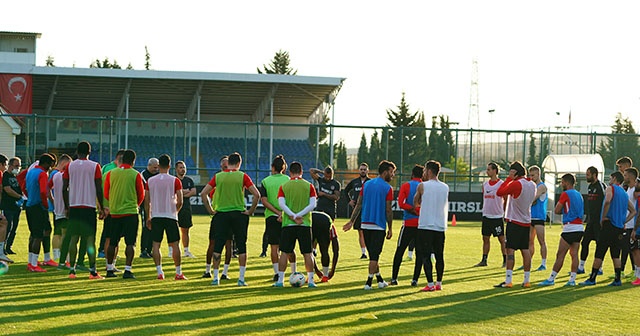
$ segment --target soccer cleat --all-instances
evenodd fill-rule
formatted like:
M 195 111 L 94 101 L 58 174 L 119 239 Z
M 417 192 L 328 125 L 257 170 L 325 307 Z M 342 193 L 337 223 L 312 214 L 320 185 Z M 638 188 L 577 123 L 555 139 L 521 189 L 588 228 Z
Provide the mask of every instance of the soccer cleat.
M 383 281 L 382 282 L 378 282 L 378 288 L 382 289 L 383 288 L 387 287 L 389 284 L 387 282 Z
M 315 283 L 311 282 L 309 283 L 308 284 L 308 288 L 317 288 L 317 285 Z
M 438 284 L 435 285 L 435 290 L 438 291 L 442 290 L 442 286 Z
M 277 282 L 279 280 L 279 276 L 278 274 L 274 274 L 273 277 L 272 281 L 273 280 L 275 282 Z
M 552 286 L 556 283 L 553 281 L 551 281 L 547 279 L 537 284 L 539 286 Z
M 506 262 L 503 262 L 501 268 L 506 268 Z
M 105 258 L 105 254 L 104 251 L 99 251 L 97 257 L 100 258 Z
M 416 280 L 412 280 L 411 282 L 411 286 L 413 287 L 417 287 L 418 281 Z
M 161 274 L 158 274 L 156 279 L 159 280 L 164 280 L 165 278 L 165 277 L 164 273 L 159 273 Z
M 566 287 L 572 287 L 576 286 L 576 285 L 575 281 L 569 281 L 563 286 Z
M 245 281 L 241 280 L 238 280 L 237 285 L 240 287 L 248 286 L 248 285 Z
M 116 278 L 117 276 L 114 271 L 115 270 L 107 270 L 106 277 L 107 278 Z
M 640 278 L 635 278 L 637 279 L 630 283 L 635 286 L 636 286 L 640 285 Z
M 218 286 L 219 284 L 219 280 L 217 279 L 213 279 L 211 282 L 211 286 Z
M 367 255 L 366 254 L 362 254 L 360 258 L 361 259 L 368 259 Z
M 190 251 L 189 252 L 185 252 L 183 256 L 183 257 L 192 258 L 196 258 Z
M 482 261 L 478 263 L 473 266 L 474 267 L 484 267 L 488 266 L 488 265 L 486 261 Z
M 281 288 L 285 287 L 284 286 L 284 284 L 279 282 L 276 282 L 272 284 L 272 287 Z
M 425 292 L 429 292 L 436 291 L 436 287 L 434 286 L 430 286 L 428 285 L 426 286 L 419 291 Z
M 133 273 L 133 272 L 125 270 L 125 272 L 124 272 L 122 277 L 124 278 L 122 279 L 134 279 L 136 278 L 134 274 Z
M 72 270 L 69 274 L 68 277 L 70 279 L 76 279 L 77 277 L 76 272 Z
M 223 273 L 220 278 L 222 280 L 230 280 L 230 279 L 228 275 Z
M 206 270 L 201 277 L 204 278 L 210 278 L 212 277 L 210 272 L 206 272 Z
M 603 275 L 603 270 L 601 269 L 599 269 L 597 275 Z
M 187 280 L 189 279 L 182 274 L 176 274 L 174 278 L 174 280 Z
M 577 274 L 584 274 L 585 272 L 585 270 L 583 269 L 579 269 L 581 268 L 577 269 L 576 275 Z
M 581 282 L 577 285 L 584 286 L 591 286 L 596 285 L 596 281 L 593 281 L 589 279 L 585 280 L 587 281 Z
M 152 258 L 152 257 L 148 252 L 144 251 L 142 251 L 139 257 L 142 258 Z
M 610 287 L 614 287 L 621 286 L 622 285 L 621 280 L 616 280 L 612 281 L 610 284 L 606 285 Z
M 50 260 L 42 262 L 43 267 L 44 266 L 57 267 L 58 265 L 58 263 L 53 260 Z
M 96 272 L 89 274 L 89 279 L 92 280 L 101 280 L 105 278 L 101 276 Z
M 365 284 L 363 289 L 366 290 L 372 290 L 372 286 L 370 285 Z
M 7 256 L 7 255 L 3 253 L 1 254 L 0 255 L 0 260 L 4 261 L 8 263 L 14 263 L 14 261 L 8 257 Z
M 523 282 L 521 285 L 522 288 L 530 288 L 531 286 L 530 282 Z
M 511 283 L 501 282 L 500 284 L 496 285 L 494 285 L 494 288 L 512 288 L 513 284 Z
M 57 269 L 58 270 L 67 270 L 69 269 L 66 265 L 62 264 L 58 264 Z
M 396 279 L 392 279 L 390 283 L 388 284 L 394 286 L 398 285 L 398 281 Z
M 541 265 L 535 270 L 538 271 L 544 271 L 546 270 L 546 266 L 545 265 Z
M 263 252 L 258 256 L 261 258 L 262 258 L 266 257 L 266 253 L 264 252 Z
M 31 269 L 28 269 L 32 272 L 36 272 L 40 273 L 47 272 L 47 271 L 39 266 L 31 266 Z
M 321 281 L 323 283 L 325 283 L 329 281 L 329 278 L 326 276 L 322 276 Z

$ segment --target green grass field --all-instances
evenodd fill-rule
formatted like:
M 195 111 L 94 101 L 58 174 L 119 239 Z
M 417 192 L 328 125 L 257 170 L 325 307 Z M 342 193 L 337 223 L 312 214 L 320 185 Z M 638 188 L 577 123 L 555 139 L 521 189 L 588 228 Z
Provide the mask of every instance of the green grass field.
M 238 260 L 233 259 L 230 271 L 232 280 L 225 281 L 218 287 L 211 287 L 209 279 L 201 279 L 208 234 L 208 216 L 196 216 L 190 246 L 197 258 L 183 260 L 183 270 L 189 281 L 174 281 L 172 260 L 164 256 L 163 261 L 167 280 L 157 281 L 153 260 L 136 258 L 133 265 L 137 280 L 125 280 L 121 278 L 90 281 L 84 272 L 75 280 L 69 280 L 66 273 L 49 267 L 49 272 L 40 274 L 26 272 L 28 229 L 23 215 L 18 232 L 15 261 L 7 274 L 1 276 L 0 335 L 83 334 L 99 335 L 129 333 L 133 335 L 179 334 L 184 335 L 239 334 L 307 334 L 320 335 L 369 334 L 397 335 L 406 334 L 582 334 L 636 334 L 637 308 L 640 292 L 625 280 L 622 287 L 609 289 L 607 276 L 612 273 L 611 260 L 604 261 L 605 276 L 599 277 L 597 286 L 586 288 L 563 288 L 569 268 L 569 257 L 554 287 L 498 289 L 491 287 L 504 279 L 500 253 L 494 238 L 488 268 L 472 268 L 482 255 L 479 223 L 460 223 L 447 231 L 445 254 L 446 265 L 442 291 L 425 293 L 409 285 L 413 265 L 407 261 L 402 264 L 399 286 L 367 291 L 362 290 L 367 272 L 367 262 L 359 259 L 360 253 L 355 232 L 340 233 L 341 255 L 336 275 L 329 283 L 319 284 L 317 289 L 285 287 L 281 289 L 271 288 L 272 268 L 269 258 L 258 258 L 265 219 L 258 217 L 252 218 L 249 231 L 247 280 L 249 287 L 236 287 Z M 381 260 L 382 275 L 389 280 L 397 235 L 385 244 Z M 560 230 L 558 225 L 547 230 L 550 267 L 554 261 Z M 532 273 L 532 285 L 548 277 L 549 271 Z M 514 273 L 514 284 L 521 283 L 522 271 Z M 395 221 L 395 235 L 399 232 L 401 221 Z M 533 265 L 539 265 L 541 256 L 535 255 Z M 98 266 L 104 270 L 104 259 L 99 259 Z M 118 265 L 122 270 L 124 262 L 121 257 Z M 346 219 L 338 219 L 340 228 Z M 297 267 L 304 269 L 300 260 Z

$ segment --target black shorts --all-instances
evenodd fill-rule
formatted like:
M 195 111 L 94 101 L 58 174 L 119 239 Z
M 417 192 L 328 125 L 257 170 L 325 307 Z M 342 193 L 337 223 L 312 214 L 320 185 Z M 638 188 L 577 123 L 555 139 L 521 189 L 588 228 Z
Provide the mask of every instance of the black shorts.
M 110 240 L 110 246 L 118 246 L 121 237 L 124 237 L 125 243 L 128 246 L 136 246 L 136 239 L 138 231 L 139 224 L 138 222 L 139 218 L 137 214 L 132 214 L 121 217 L 112 217 L 111 222 L 111 228 L 109 236 Z
M 312 237 L 316 242 L 322 246 L 328 246 L 332 238 L 333 238 L 331 234 L 332 224 L 331 218 L 327 215 L 321 212 L 313 212 L 312 215 Z
M 66 230 L 68 226 L 68 219 L 66 218 L 62 218 L 58 219 L 55 219 L 54 222 L 54 235 L 62 235 L 62 230 Z
M 367 251 L 369 255 L 369 259 L 374 261 L 378 261 L 383 248 L 384 241 L 387 233 L 383 230 L 373 230 L 363 229 L 363 234 L 366 246 Z
M 531 226 L 544 226 L 545 224 L 545 220 L 536 219 L 532 219 L 531 222 Z
M 566 241 L 569 245 L 576 243 L 580 243 L 583 237 L 584 233 L 582 232 L 568 232 L 564 233 L 561 233 L 561 238 Z
M 225 246 L 226 241 L 235 238 L 236 246 L 238 250 L 238 254 L 246 254 L 246 245 L 249 220 L 249 216 L 239 211 L 230 211 L 228 212 L 217 212 L 214 216 L 211 222 L 210 233 L 210 239 L 215 240 L 214 248 L 214 252 L 220 254 Z M 214 238 L 212 239 L 212 233 Z
M 275 215 L 271 215 L 265 219 L 265 229 L 267 236 L 267 243 L 270 245 L 279 245 L 280 243 L 282 227 L 282 223 L 277 220 L 279 216 Z
M 280 244 L 279 248 L 281 252 L 286 253 L 292 253 L 295 247 L 296 240 L 298 241 L 299 249 L 302 254 L 308 254 L 312 252 L 311 227 L 300 225 L 293 226 L 287 226 L 282 228 L 281 233 Z
M 183 207 L 178 213 L 178 224 L 180 228 L 190 228 L 193 226 L 192 217 L 192 213 L 190 209 L 186 209 Z
M 353 224 L 353 229 L 358 230 L 362 230 L 361 227 L 361 213 L 356 219 Z
M 529 246 L 530 227 L 526 226 L 521 226 L 508 221 L 507 220 L 506 237 L 506 248 L 516 250 L 528 250 Z
M 162 242 L 164 233 L 166 232 L 167 240 L 169 244 L 176 242 L 180 240 L 180 235 L 178 227 L 178 223 L 175 219 L 169 218 L 164 218 L 161 217 L 157 218 L 151 218 L 151 227 L 152 225 L 151 233 L 153 242 Z
M 416 233 L 416 238 L 415 243 L 417 251 L 421 256 L 427 256 L 431 253 L 438 255 L 442 255 L 444 250 L 445 236 L 445 232 L 441 231 L 428 230 L 424 229 L 418 229 Z
M 67 234 L 74 236 L 80 236 L 87 237 L 96 235 L 97 225 L 96 208 L 73 208 L 73 207 L 69 209 L 69 221 L 68 230 Z
M 51 225 L 50 223 L 47 209 L 43 209 L 40 204 L 34 206 L 26 207 L 26 215 L 31 237 L 38 239 L 42 239 L 44 237 L 44 233 L 51 230 Z
M 603 260 L 607 250 L 609 250 L 612 258 L 616 259 L 620 257 L 624 229 L 620 228 L 614 227 L 609 220 L 603 220 L 602 226 L 600 234 L 600 238 L 597 243 L 595 257 Z
M 482 218 L 482 236 L 488 236 L 492 235 L 495 237 L 504 236 L 504 222 L 502 218 L 488 218 L 484 216 Z
M 586 223 L 583 239 L 583 242 L 598 241 L 600 235 L 601 227 L 599 222 L 594 223 L 588 222 Z

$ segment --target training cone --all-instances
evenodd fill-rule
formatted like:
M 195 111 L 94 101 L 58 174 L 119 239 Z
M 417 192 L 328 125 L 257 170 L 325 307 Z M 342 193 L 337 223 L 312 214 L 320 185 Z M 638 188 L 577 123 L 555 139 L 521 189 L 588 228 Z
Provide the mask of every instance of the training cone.
M 456 216 L 454 213 L 452 216 L 451 225 L 451 226 L 455 226 L 457 225 Z

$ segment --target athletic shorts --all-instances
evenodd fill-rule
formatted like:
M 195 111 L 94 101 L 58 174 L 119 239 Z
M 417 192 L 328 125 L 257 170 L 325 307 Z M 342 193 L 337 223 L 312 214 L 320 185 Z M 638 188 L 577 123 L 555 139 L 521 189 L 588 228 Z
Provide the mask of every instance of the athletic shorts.
M 172 243 L 176 242 L 180 240 L 180 235 L 178 227 L 178 223 L 175 219 L 169 218 L 164 218 L 161 217 L 157 218 L 151 218 L 151 233 L 153 242 L 162 242 L 164 233 L 166 232 L 167 240 L 168 243 Z
M 508 221 L 507 220 L 506 237 L 506 248 L 516 250 L 528 250 L 529 248 L 530 226 L 521 226 Z
M 87 237 L 96 235 L 97 223 L 96 208 L 75 208 L 73 207 L 69 209 L 69 222 L 67 234 L 71 236 L 80 236 Z
M 178 224 L 180 228 L 190 228 L 193 226 L 192 217 L 192 213 L 190 209 L 181 209 L 178 213 Z
M 47 209 L 43 209 L 40 204 L 30 207 L 26 207 L 26 215 L 31 237 L 38 239 L 43 239 L 45 231 L 51 231 L 51 225 L 50 223 Z
M 545 224 L 545 220 L 536 219 L 532 219 L 531 222 L 531 226 L 544 226 Z
M 564 232 L 566 233 L 561 233 L 561 238 L 567 242 L 569 244 L 580 243 L 583 237 L 584 233 L 582 232 Z
M 361 213 L 356 219 L 353 224 L 353 229 L 358 230 L 362 230 L 361 227 Z
M 593 223 L 587 222 L 585 229 L 583 238 L 583 242 L 586 241 L 588 242 L 593 241 L 598 241 L 600 234 L 601 229 L 600 224 L 599 222 Z
M 54 235 L 62 235 L 62 230 L 66 230 L 68 226 L 68 220 L 69 219 L 65 218 L 54 219 Z
M 418 229 L 416 235 L 416 248 L 419 252 L 419 255 L 428 257 L 431 252 L 437 255 L 441 255 L 443 254 L 445 239 L 445 233 L 441 231 Z
M 597 243 L 595 257 L 598 258 L 603 259 L 605 255 L 608 249 L 612 258 L 619 258 L 621 251 L 624 229 L 620 228 L 614 227 L 609 220 L 603 220 L 602 226 L 600 234 L 600 238 Z
M 299 249 L 302 254 L 308 254 L 312 252 L 312 248 L 311 227 L 299 225 L 293 226 L 287 226 L 282 228 L 281 232 L 280 243 L 279 248 L 281 252 L 286 253 L 292 253 L 295 247 L 296 240 L 299 245 Z
M 277 215 L 273 215 L 265 218 L 265 229 L 267 236 L 267 243 L 270 245 L 279 245 L 280 243 L 282 228 L 282 223 L 277 221 L 278 217 Z
M 331 218 L 323 213 L 312 213 L 312 238 L 319 244 L 323 246 L 328 246 L 332 238 L 331 235 L 331 228 L 333 227 L 332 223 Z
M 488 236 L 492 235 L 495 237 L 504 236 L 504 222 L 502 218 L 488 218 L 484 216 L 482 218 L 482 236 Z
M 378 261 L 383 248 L 384 241 L 386 237 L 386 232 L 383 230 L 372 230 L 364 229 L 362 230 L 366 246 L 367 251 L 369 255 L 369 259 L 373 261 Z
M 128 246 L 136 246 L 136 239 L 138 231 L 139 223 L 138 224 L 139 218 L 137 214 L 133 214 L 120 217 L 112 217 L 111 222 L 111 231 L 109 235 L 110 241 L 110 246 L 117 246 L 119 243 L 121 237 L 124 237 L 125 243 Z
M 238 254 L 246 254 L 246 245 L 249 220 L 249 216 L 239 211 L 230 211 L 228 212 L 217 212 L 212 219 L 210 230 L 210 238 L 211 240 L 213 230 L 213 237 L 215 237 L 214 252 L 219 254 L 221 254 L 227 240 L 235 239 Z

